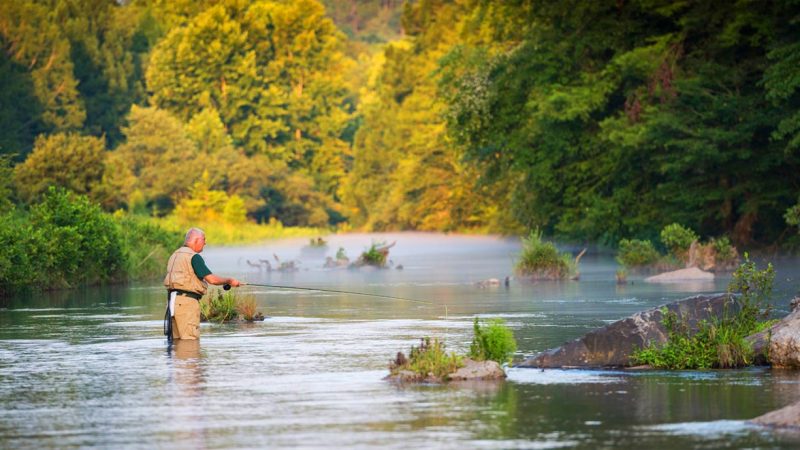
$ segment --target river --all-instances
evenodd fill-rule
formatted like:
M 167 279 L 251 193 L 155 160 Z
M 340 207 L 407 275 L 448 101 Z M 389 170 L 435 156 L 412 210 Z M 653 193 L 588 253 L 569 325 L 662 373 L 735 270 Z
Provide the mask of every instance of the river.
M 389 360 L 426 336 L 442 338 L 450 350 L 464 352 L 470 347 L 473 317 L 504 317 L 518 339 L 517 361 L 640 310 L 694 294 L 724 291 L 728 281 L 724 276 L 711 283 L 650 285 L 633 275 L 623 287 L 615 284 L 613 255 L 590 254 L 581 259 L 580 281 L 477 287 L 475 281 L 509 276 L 520 245 L 516 239 L 417 233 L 329 235 L 327 253 L 304 251 L 305 238 L 239 247 L 214 247 L 212 235 L 203 256 L 214 273 L 237 276 L 252 283 L 287 285 L 355 291 L 415 299 L 426 303 L 343 294 L 248 287 L 240 288 L 255 295 L 265 322 L 235 325 L 203 324 L 200 346 L 182 343 L 169 350 L 162 334 L 164 291 L 158 282 L 23 295 L 3 300 L 0 316 L 0 448 L 381 448 L 493 449 L 602 448 L 799 448 L 800 438 L 747 425 L 746 420 L 800 399 L 800 373 L 759 369 L 671 372 L 509 369 L 506 382 L 465 385 L 423 385 L 399 386 L 383 381 Z M 353 258 L 373 241 L 398 241 L 389 254 L 395 268 L 384 270 L 322 269 L 323 257 L 342 247 Z M 777 260 L 776 315 L 786 314 L 788 300 L 797 292 L 798 260 Z M 260 259 L 277 260 L 301 260 L 295 273 L 267 272 L 247 265 Z

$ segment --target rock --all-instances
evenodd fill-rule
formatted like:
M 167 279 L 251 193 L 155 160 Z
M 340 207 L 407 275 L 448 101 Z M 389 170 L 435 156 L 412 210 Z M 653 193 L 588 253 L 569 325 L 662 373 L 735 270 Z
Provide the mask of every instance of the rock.
M 468 358 L 464 360 L 464 366 L 448 376 L 449 380 L 457 381 L 472 380 L 485 380 L 504 379 L 507 375 L 499 364 L 494 361 L 475 361 Z
M 712 296 L 696 296 L 638 313 L 589 333 L 560 347 L 546 351 L 528 359 L 516 367 L 554 368 L 625 367 L 631 365 L 630 356 L 633 351 L 652 343 L 665 343 L 667 339 L 667 331 L 662 324 L 663 315 L 661 309 L 665 307 L 687 321 L 690 328 L 695 329 L 699 321 L 722 316 L 727 307 L 732 314 L 738 310 L 738 305 L 727 294 Z
M 760 425 L 781 428 L 800 428 L 800 402 L 797 402 L 780 409 L 762 415 L 751 420 L 750 422 Z
M 706 272 L 696 267 L 692 267 L 690 268 L 682 269 L 664 273 L 646 278 L 644 281 L 651 283 L 666 283 L 692 281 L 714 281 L 714 273 Z
M 794 311 L 768 329 L 745 338 L 752 344 L 757 364 L 769 364 L 775 368 L 800 368 L 800 310 L 796 309 Z

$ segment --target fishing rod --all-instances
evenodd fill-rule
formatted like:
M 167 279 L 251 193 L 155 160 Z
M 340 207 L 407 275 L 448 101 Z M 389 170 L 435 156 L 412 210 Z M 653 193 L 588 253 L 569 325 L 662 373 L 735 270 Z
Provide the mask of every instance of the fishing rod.
M 294 290 L 313 291 L 336 293 L 345 294 L 366 296 L 380 298 L 399 300 L 423 304 L 436 305 L 436 303 L 431 302 L 400 297 L 377 294 L 348 291 L 328 289 L 318 288 L 312 288 L 292 286 L 266 284 L 250 283 L 241 283 L 242 286 L 252 286 Z M 223 290 L 228 290 L 232 287 L 228 284 L 223 286 Z

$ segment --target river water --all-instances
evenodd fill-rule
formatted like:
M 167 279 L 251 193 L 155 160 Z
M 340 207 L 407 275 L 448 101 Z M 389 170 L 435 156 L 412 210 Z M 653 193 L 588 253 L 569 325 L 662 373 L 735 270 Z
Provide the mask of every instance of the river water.
M 721 371 L 660 372 L 510 369 L 507 381 L 464 385 L 396 385 L 385 381 L 388 361 L 426 336 L 442 338 L 450 350 L 465 352 L 469 347 L 473 317 L 503 317 L 518 340 L 517 361 L 637 311 L 694 294 L 724 291 L 728 280 L 723 277 L 712 283 L 651 285 L 634 276 L 624 287 L 613 282 L 616 268 L 612 255 L 586 255 L 581 261 L 581 281 L 477 287 L 475 281 L 509 276 L 520 245 L 513 239 L 432 234 L 330 235 L 327 252 L 307 252 L 304 238 L 244 247 L 213 247 L 213 235 L 203 255 L 212 271 L 258 283 L 348 290 L 415 299 L 433 304 L 342 294 L 247 287 L 268 319 L 261 323 L 233 325 L 203 324 L 199 346 L 187 341 L 168 349 L 162 331 L 164 293 L 158 282 L 27 295 L 4 299 L 0 313 L 0 448 L 398 448 L 486 449 L 607 448 L 799 448 L 800 437 L 747 425 L 746 420 L 800 399 L 800 373 L 757 369 Z M 404 269 L 374 270 L 322 269 L 323 258 L 342 246 L 352 258 L 374 241 L 397 241 L 389 257 Z M 785 314 L 800 275 L 796 259 L 777 262 L 776 315 Z M 271 274 L 247 264 L 274 258 L 299 260 L 299 272 Z

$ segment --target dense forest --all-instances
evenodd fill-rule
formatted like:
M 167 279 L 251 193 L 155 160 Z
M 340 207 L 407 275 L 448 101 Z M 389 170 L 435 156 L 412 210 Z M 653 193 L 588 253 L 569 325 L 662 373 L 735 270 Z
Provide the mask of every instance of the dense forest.
M 374 230 L 424 230 L 521 233 L 537 228 L 560 239 L 615 245 L 621 238 L 654 238 L 666 224 L 681 223 L 705 237 L 728 236 L 738 245 L 796 245 L 800 220 L 800 2 L 795 0 L 714 2 L 639 0 L 571 1 L 401 0 L 128 0 L 0 0 L 0 201 L 6 214 L 25 214 L 57 186 L 84 196 L 106 211 L 144 216 L 258 223 Z

